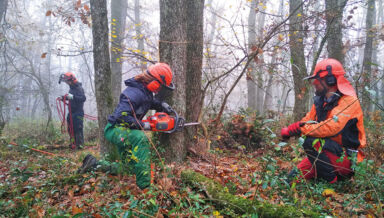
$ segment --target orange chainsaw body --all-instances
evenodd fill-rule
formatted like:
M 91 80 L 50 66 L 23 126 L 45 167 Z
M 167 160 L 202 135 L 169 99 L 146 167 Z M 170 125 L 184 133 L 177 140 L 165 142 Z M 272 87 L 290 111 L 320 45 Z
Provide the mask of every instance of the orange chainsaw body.
M 171 131 L 175 129 L 176 122 L 177 122 L 175 117 L 173 116 L 168 115 L 167 113 L 161 112 L 157 112 L 153 115 L 146 118 L 148 119 L 142 121 L 145 122 L 149 122 L 149 123 L 151 127 L 151 131 L 163 131 L 161 132 L 167 131 Z

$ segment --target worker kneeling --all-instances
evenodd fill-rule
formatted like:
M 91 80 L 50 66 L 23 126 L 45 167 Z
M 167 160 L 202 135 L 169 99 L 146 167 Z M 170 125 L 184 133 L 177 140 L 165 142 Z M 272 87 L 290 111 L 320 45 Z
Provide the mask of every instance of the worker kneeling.
M 136 183 L 139 188 L 143 189 L 151 185 L 150 143 L 142 130 L 151 130 L 150 122 L 142 122 L 143 118 L 150 109 L 171 113 L 172 109 L 167 103 L 159 101 L 153 97 L 153 93 L 157 93 L 163 87 L 173 90 L 174 86 L 172 82 L 172 72 L 169 66 L 164 63 L 159 63 L 150 66 L 146 72 L 138 75 L 125 81 L 126 89 L 121 93 L 119 102 L 113 114 L 109 116 L 108 123 L 105 128 L 104 132 L 106 139 L 116 146 L 123 164 L 128 164 L 133 170 L 136 176 Z M 112 173 L 119 173 L 118 166 L 109 164 L 105 161 L 97 161 L 95 157 L 88 155 L 84 159 L 83 164 L 79 169 L 80 174 L 95 168 L 96 166 L 104 171 L 109 171 Z
M 303 78 L 313 80 L 312 84 L 315 89 L 314 105 L 304 118 L 300 121 L 292 124 L 286 127 L 281 130 L 281 137 L 286 138 L 303 135 L 304 139 L 303 147 L 307 155 L 297 167 L 300 171 L 292 170 L 288 175 L 288 181 L 290 181 L 299 173 L 299 177 L 307 179 L 316 178 L 320 178 L 324 179 L 330 183 L 335 183 L 338 179 L 352 175 L 351 161 L 357 157 L 357 162 L 363 161 L 363 155 L 360 149 L 366 146 L 366 139 L 363 122 L 363 113 L 355 92 L 352 86 L 344 76 L 345 72 L 340 62 L 334 59 L 326 59 L 317 63 L 313 76 Z

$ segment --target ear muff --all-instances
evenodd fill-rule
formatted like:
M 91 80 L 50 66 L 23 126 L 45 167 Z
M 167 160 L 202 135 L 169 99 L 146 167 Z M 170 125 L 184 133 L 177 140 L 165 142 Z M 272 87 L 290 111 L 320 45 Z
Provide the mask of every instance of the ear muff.
M 152 92 L 157 92 L 159 89 L 161 85 L 157 80 L 153 80 L 152 82 L 148 83 L 146 87 L 147 87 L 148 90 Z
M 160 75 L 160 77 L 163 82 L 162 84 L 155 76 L 153 76 L 147 69 L 147 74 L 151 76 L 151 77 L 155 79 L 147 85 L 147 89 L 151 91 L 152 92 L 158 92 L 161 86 L 166 83 L 165 77 L 164 75 Z
M 335 76 L 332 73 L 332 67 L 331 65 L 327 65 L 326 69 L 328 73 L 329 74 L 325 77 L 325 81 L 328 86 L 335 86 L 337 84 L 337 80 Z

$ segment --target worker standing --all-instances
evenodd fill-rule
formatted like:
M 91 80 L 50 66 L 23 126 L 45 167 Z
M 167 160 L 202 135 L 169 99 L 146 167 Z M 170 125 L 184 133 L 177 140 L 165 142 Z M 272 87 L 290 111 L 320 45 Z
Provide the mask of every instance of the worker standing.
M 68 93 L 61 98 L 69 101 L 69 112 L 67 116 L 68 130 L 70 137 L 71 142 L 69 146 L 73 149 L 77 148 L 77 149 L 81 148 L 84 143 L 83 129 L 84 111 L 83 107 L 86 100 L 86 97 L 81 83 L 76 79 L 75 75 L 71 72 L 64 73 L 66 74 L 61 74 L 59 80 L 59 84 L 64 81 L 70 88 Z

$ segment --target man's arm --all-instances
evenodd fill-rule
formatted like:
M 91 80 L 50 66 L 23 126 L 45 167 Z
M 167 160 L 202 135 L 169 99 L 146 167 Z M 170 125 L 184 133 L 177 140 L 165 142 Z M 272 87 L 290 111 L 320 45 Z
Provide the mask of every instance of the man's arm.
M 72 89 L 68 92 L 73 95 L 73 99 L 71 100 L 79 102 L 84 102 L 86 101 L 86 97 L 84 93 L 84 91 L 82 87 L 78 87 L 74 89 Z
M 359 104 L 358 99 L 353 97 L 347 97 L 345 98 L 341 98 L 338 105 L 332 109 L 327 119 L 319 123 L 313 124 L 307 124 L 300 128 L 302 133 L 302 134 L 314 137 L 324 138 L 325 137 L 330 137 L 334 136 L 340 132 L 344 128 L 346 124 L 350 119 L 355 118 L 361 108 Z

